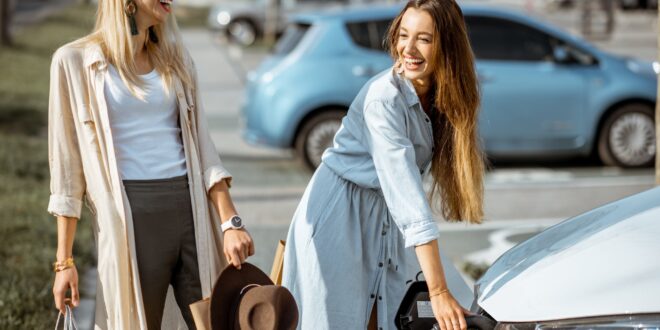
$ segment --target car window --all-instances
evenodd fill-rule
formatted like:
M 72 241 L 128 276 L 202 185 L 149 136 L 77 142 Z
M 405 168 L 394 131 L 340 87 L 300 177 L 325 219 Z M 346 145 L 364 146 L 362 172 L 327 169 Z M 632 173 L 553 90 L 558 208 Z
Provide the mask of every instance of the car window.
M 384 39 L 391 20 L 377 20 L 379 21 L 356 22 L 351 22 L 346 24 L 349 34 L 356 45 L 366 48 L 379 51 L 384 51 L 383 41 Z
M 550 41 L 550 37 L 545 33 L 525 25 L 519 23 L 497 18 L 477 16 L 467 16 L 465 19 L 472 48 L 477 59 L 490 60 L 531 61 L 552 61 L 553 57 L 552 47 Z
M 274 53 L 280 55 L 285 55 L 291 52 L 297 46 L 311 26 L 310 24 L 300 23 L 292 23 L 286 28 L 284 33 L 275 46 Z
M 597 65 L 598 63 L 597 59 L 592 55 L 586 51 L 582 50 L 571 44 L 561 40 L 557 39 L 551 39 L 551 42 L 553 49 L 562 48 L 566 53 L 566 59 L 557 62 L 564 64 L 591 65 Z
M 379 39 L 378 42 L 381 48 L 379 49 L 387 50 L 384 48 L 385 42 L 385 38 L 387 37 L 387 33 L 392 22 L 391 18 L 390 20 L 382 20 L 374 22 L 376 27 L 377 34 Z

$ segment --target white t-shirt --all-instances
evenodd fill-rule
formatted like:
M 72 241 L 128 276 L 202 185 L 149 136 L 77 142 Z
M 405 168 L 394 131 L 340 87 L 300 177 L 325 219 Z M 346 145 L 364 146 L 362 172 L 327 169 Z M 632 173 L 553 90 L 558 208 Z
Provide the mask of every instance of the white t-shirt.
M 137 180 L 170 178 L 186 174 L 186 165 L 180 129 L 178 123 L 178 111 L 174 92 L 166 93 L 160 75 L 156 70 L 144 75 L 140 75 L 144 82 L 144 88 L 146 95 L 144 102 L 131 94 L 114 66 L 110 65 L 106 75 L 104 91 L 108 108 L 111 128 L 119 170 L 122 179 Z

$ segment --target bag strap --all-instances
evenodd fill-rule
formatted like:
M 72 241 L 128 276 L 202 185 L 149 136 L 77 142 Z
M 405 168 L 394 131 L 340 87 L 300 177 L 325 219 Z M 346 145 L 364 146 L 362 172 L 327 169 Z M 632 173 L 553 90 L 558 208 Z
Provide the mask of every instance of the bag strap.
M 63 323 L 63 329 L 66 330 L 78 330 L 78 327 L 76 322 L 71 308 L 69 304 L 65 304 L 65 313 Z M 63 314 L 58 311 L 58 315 L 55 327 L 55 330 L 57 330 L 59 326 L 60 320 L 62 315 Z

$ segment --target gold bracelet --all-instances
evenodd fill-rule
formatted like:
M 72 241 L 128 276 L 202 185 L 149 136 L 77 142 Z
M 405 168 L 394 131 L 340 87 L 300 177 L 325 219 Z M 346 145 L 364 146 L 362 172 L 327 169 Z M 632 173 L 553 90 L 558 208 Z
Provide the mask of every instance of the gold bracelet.
M 442 294 L 449 293 L 449 290 L 446 288 L 445 288 L 435 292 L 429 292 L 429 298 L 430 298 L 441 295 Z
M 70 257 L 60 262 L 57 261 L 53 263 L 53 271 L 55 272 L 59 272 L 72 267 L 75 266 L 74 260 L 73 257 Z

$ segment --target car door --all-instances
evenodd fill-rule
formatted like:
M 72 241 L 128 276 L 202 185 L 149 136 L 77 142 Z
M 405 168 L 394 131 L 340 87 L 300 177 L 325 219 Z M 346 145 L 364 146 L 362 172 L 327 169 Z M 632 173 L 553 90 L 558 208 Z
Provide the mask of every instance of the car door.
M 545 153 L 559 153 L 576 148 L 584 144 L 584 139 L 579 134 L 582 124 L 587 97 L 587 78 L 580 66 L 557 63 L 554 57 L 554 48 L 558 41 L 544 32 L 523 24 L 505 19 L 485 16 L 471 16 L 466 18 L 470 39 L 477 61 L 477 69 L 482 95 L 480 122 L 480 131 L 486 151 L 493 156 L 525 155 Z

